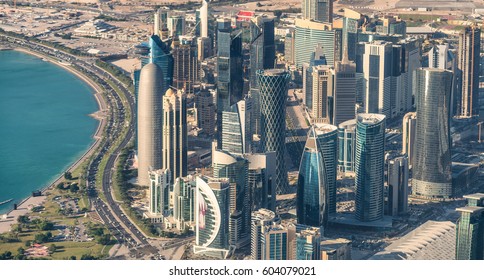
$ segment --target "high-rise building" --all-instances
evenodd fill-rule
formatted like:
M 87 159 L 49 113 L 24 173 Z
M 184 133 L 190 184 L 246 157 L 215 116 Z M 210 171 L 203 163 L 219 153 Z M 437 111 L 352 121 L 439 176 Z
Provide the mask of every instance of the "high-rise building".
M 162 7 L 157 10 L 154 15 L 154 27 L 153 34 L 159 36 L 161 36 L 162 32 L 163 29 L 167 28 L 167 25 L 168 9 Z
M 460 260 L 484 260 L 484 206 L 483 204 L 484 194 L 479 193 L 463 196 L 468 200 L 468 206 L 455 209 L 461 214 L 456 226 L 456 252 L 455 259 Z
M 160 67 L 153 63 L 150 63 L 142 68 L 141 72 L 138 98 L 137 103 L 137 122 L 138 132 L 137 136 L 138 150 L 138 183 L 143 186 L 149 186 L 150 182 L 148 174 L 148 171 L 162 169 L 162 133 L 163 108 L 162 105 L 163 94 L 162 90 L 163 86 L 163 73 Z
M 434 68 L 445 69 L 450 70 L 451 66 L 452 65 L 449 65 L 452 59 L 451 53 L 449 50 L 449 45 L 448 43 L 445 43 L 441 44 L 434 44 L 432 48 L 430 50 L 428 54 L 429 66 L 429 68 Z
M 320 228 L 316 227 L 308 227 L 296 232 L 295 241 L 295 246 L 296 260 L 320 260 L 321 256 L 321 251 L 320 244 L 321 246 L 322 235 L 320 231 Z
M 290 224 L 285 224 L 278 222 L 280 223 L 274 223 L 264 228 L 262 234 L 261 238 L 262 246 L 262 260 L 288 260 L 293 259 L 293 244 L 295 237 L 295 229 L 294 225 Z
M 344 122 L 355 118 L 356 95 L 356 67 L 355 63 L 349 61 L 346 54 L 343 55 L 343 60 L 336 63 L 334 79 L 333 106 L 332 114 L 333 118 L 331 122 L 333 125 L 338 126 Z
M 396 110 L 395 114 L 402 114 L 412 109 L 414 105 L 413 99 L 414 99 L 413 95 L 415 91 L 415 72 L 417 68 L 421 67 L 421 40 L 417 38 L 408 38 L 399 42 L 399 44 L 402 48 L 402 55 L 400 59 L 401 75 L 400 85 L 397 84 L 397 87 L 400 87 L 400 94 L 397 98 Z
M 194 92 L 194 86 L 199 83 L 199 67 L 197 53 L 197 49 L 195 37 L 191 36 L 180 36 L 174 38 L 172 42 L 172 55 L 174 60 L 173 73 L 173 87 L 180 90 L 183 89 L 187 95 Z
M 334 75 L 334 68 L 326 65 L 320 65 L 313 67 L 312 75 L 312 109 L 313 121 L 317 123 L 331 123 L 332 119 L 333 107 Z
M 198 46 L 197 52 L 198 56 L 197 57 L 199 61 L 203 61 L 204 60 L 212 55 L 212 50 L 213 46 L 212 45 L 212 41 L 210 37 L 198 37 L 197 40 L 197 48 Z
M 406 156 L 398 157 L 388 161 L 387 178 L 388 197 L 387 198 L 388 215 L 393 216 L 402 215 L 407 213 L 408 209 L 408 194 L 409 190 L 408 187 L 409 171 L 408 160 Z
M 240 155 L 251 152 L 252 135 L 251 130 L 252 102 L 251 98 L 247 97 L 245 99 L 241 100 L 222 113 L 221 123 L 222 121 L 221 141 L 221 150 L 231 153 Z
M 364 104 L 365 113 L 374 113 L 383 114 L 388 118 L 392 117 L 391 106 L 391 93 L 392 47 L 391 43 L 383 41 L 374 41 L 371 43 L 364 43 L 360 49 L 365 52 L 362 55 L 362 71 L 365 83 Z
M 229 244 L 229 223 L 230 191 L 230 184 L 227 178 L 219 179 L 215 179 L 207 177 L 196 177 L 196 200 L 195 204 L 196 210 L 195 219 L 196 223 L 195 230 L 196 236 L 194 250 L 194 254 L 202 254 L 223 259 L 227 258 L 230 254 L 232 250 Z
M 415 147 L 416 126 L 417 120 L 417 116 L 415 112 L 410 112 L 405 114 L 403 118 L 402 125 L 403 129 L 402 142 L 402 154 L 408 156 L 409 167 L 413 166 L 414 151 Z
M 287 97 L 288 85 L 290 74 L 284 70 L 278 69 L 271 69 L 267 70 L 258 70 L 257 74 L 260 91 L 261 117 L 261 147 L 263 154 L 274 150 L 276 153 L 276 165 L 275 184 L 277 193 L 286 193 L 288 190 L 288 180 L 284 157 L 285 153 L 286 121 L 285 123 L 286 111 L 285 101 Z
M 322 22 L 326 22 L 331 23 L 333 20 L 333 0 L 302 0 L 302 13 L 303 19 L 307 19 Z
M 249 242 L 250 228 L 250 206 L 248 184 L 248 161 L 241 156 L 231 154 L 225 151 L 216 150 L 214 143 L 212 151 L 212 160 L 213 178 L 228 178 L 231 188 L 230 219 L 230 225 L 229 229 L 230 235 L 230 244 L 236 246 L 237 248 L 246 244 Z
M 152 35 L 149 40 L 150 51 L 149 62 L 158 65 L 161 69 L 163 76 L 157 78 L 163 80 L 163 88 L 161 89 L 163 93 L 172 85 L 173 77 L 173 67 L 174 63 L 170 48 L 170 40 L 161 40 L 159 36 L 155 35 Z
M 329 213 L 336 213 L 336 169 L 337 159 L 336 155 L 337 151 L 337 127 L 330 125 L 323 125 L 319 124 L 311 127 L 309 131 L 307 141 L 301 159 L 298 181 L 296 212 L 297 212 L 298 223 L 310 226 L 325 227 L 327 222 Z
M 173 217 L 177 223 L 177 228 L 182 230 L 188 225 L 194 225 L 195 221 L 196 203 L 195 205 L 196 196 L 196 182 L 194 177 L 188 176 L 189 177 L 176 178 L 175 182 L 173 186 Z
M 217 52 L 217 112 L 221 115 L 222 111 L 229 110 L 230 106 L 234 104 L 243 98 L 242 90 L 243 86 L 242 63 L 242 40 L 240 33 L 232 34 L 232 28 L 229 19 L 221 19 L 218 21 Z
M 187 154 L 188 150 L 187 133 L 186 98 L 183 91 L 176 91 L 170 88 L 163 97 L 163 118 L 162 133 L 163 137 L 162 162 L 164 169 L 169 169 L 171 174 L 171 183 L 173 184 L 176 178 L 186 176 L 188 167 Z
M 385 138 L 385 116 L 381 114 L 357 114 L 356 135 L 355 167 L 356 179 L 355 177 L 356 194 L 355 204 L 356 212 L 356 218 L 361 221 L 366 222 L 379 220 L 383 218 L 384 210 L 384 198 L 383 194 L 384 186 L 384 160 Z
M 417 89 L 416 93 L 417 117 L 415 136 L 415 148 L 412 163 L 413 167 L 412 190 L 413 195 L 431 199 L 448 198 L 453 195 L 452 181 L 451 162 L 450 113 L 450 102 L 452 87 L 452 72 L 447 70 L 432 68 L 418 68 L 416 74 L 416 83 Z
M 461 33 L 459 37 L 458 68 L 460 71 L 458 87 L 461 98 L 458 114 L 459 117 L 466 118 L 479 116 L 479 82 L 480 60 L 481 28 L 476 25 L 472 25 L 465 28 Z
M 186 27 L 186 17 L 185 13 L 181 12 L 170 12 L 170 13 L 167 18 L 167 27 L 169 32 L 169 36 L 172 37 L 180 36 L 185 35 Z
M 358 41 L 358 34 L 361 30 L 361 26 L 365 23 L 366 19 L 362 14 L 347 8 L 344 9 L 343 26 L 343 34 L 342 45 L 347 47 L 347 51 L 348 59 L 351 61 L 355 61 L 356 57 L 356 52 Z
M 284 53 L 285 61 L 289 64 L 294 64 L 295 62 L 295 31 L 294 29 L 290 29 L 290 30 L 286 35 L 284 39 Z
M 314 66 L 322 65 L 326 65 L 326 59 L 323 53 L 323 48 L 321 44 L 318 44 L 315 49 L 311 56 L 309 63 L 303 63 L 302 69 L 303 89 L 303 95 L 302 97 L 304 102 L 308 108 L 312 108 L 313 90 L 313 70 Z
M 256 260 L 262 260 L 263 258 L 264 247 L 263 240 L 263 235 L 265 231 L 265 228 L 269 226 L 276 221 L 276 216 L 274 212 L 270 210 L 262 208 L 252 212 L 251 217 L 251 259 Z
M 169 170 L 163 169 L 157 170 L 149 171 L 150 188 L 149 189 L 150 194 L 149 207 L 149 211 L 151 215 L 156 216 L 164 216 L 169 207 L 170 176 Z
M 274 18 L 258 16 L 251 19 L 250 24 L 250 77 L 249 81 L 250 85 L 250 92 L 253 103 L 253 119 L 252 121 L 253 131 L 256 135 L 260 133 L 260 98 L 259 87 L 257 83 L 257 78 L 256 71 L 260 69 L 270 69 L 274 68 L 275 58 L 274 22 Z
M 386 16 L 382 19 L 377 21 L 376 24 L 376 32 L 380 34 L 398 34 L 403 36 L 401 37 L 406 37 L 406 22 L 397 16 Z
M 261 154 L 247 154 L 243 156 L 249 161 L 248 174 L 248 182 L 250 207 L 251 211 L 255 211 L 261 208 L 265 208 L 275 212 L 276 208 L 275 170 L 276 156 L 276 152 L 269 152 Z
M 356 119 L 351 120 L 339 124 L 338 129 L 338 171 L 342 173 L 346 176 L 350 175 L 354 175 L 355 167 L 355 161 L 356 139 Z
M 324 23 L 301 19 L 296 19 L 295 26 L 296 24 L 295 35 L 295 63 L 297 67 L 301 67 L 303 63 L 309 63 L 311 55 L 318 44 L 322 44 L 323 48 L 323 52 L 327 62 L 327 65 L 334 66 L 335 60 L 335 55 L 336 33 L 331 24 Z
M 208 29 L 209 31 L 208 22 L 208 16 L 209 10 L 208 1 L 206 0 L 202 0 L 202 5 L 200 9 L 200 37 L 205 38 L 209 37 L 209 34 Z
M 210 136 L 214 135 L 215 131 L 215 124 L 216 126 L 215 120 L 216 110 L 214 102 L 214 98 L 210 91 L 205 88 L 202 88 L 199 93 L 195 94 L 195 105 L 197 112 L 197 124 L 198 128 L 202 129 L 203 133 Z

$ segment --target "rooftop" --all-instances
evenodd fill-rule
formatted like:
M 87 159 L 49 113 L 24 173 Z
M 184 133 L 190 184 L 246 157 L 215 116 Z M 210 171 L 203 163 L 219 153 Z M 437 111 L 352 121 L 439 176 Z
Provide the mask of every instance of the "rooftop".
M 465 207 L 461 207 L 456 209 L 456 211 L 460 212 L 475 213 L 476 213 L 484 211 L 484 207 L 474 206 L 467 206 Z

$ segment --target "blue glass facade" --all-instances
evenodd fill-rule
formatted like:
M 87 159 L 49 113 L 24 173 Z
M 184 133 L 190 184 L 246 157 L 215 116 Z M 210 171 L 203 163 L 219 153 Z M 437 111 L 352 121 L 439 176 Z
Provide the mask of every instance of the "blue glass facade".
M 357 117 L 355 167 L 356 177 L 355 181 L 356 189 L 356 197 L 355 201 L 356 213 L 356 219 L 366 222 L 379 220 L 383 218 L 384 208 L 384 198 L 383 194 L 384 182 L 384 159 L 385 137 L 385 116 L 380 114 L 359 114 Z
M 164 84 L 163 93 L 165 93 L 168 88 L 172 85 L 173 77 L 173 70 L 174 62 L 173 58 L 171 54 L 170 45 L 171 41 L 162 41 L 158 35 L 152 35 L 149 40 L 150 52 L 150 60 L 149 62 L 157 64 L 161 69 L 163 74 Z

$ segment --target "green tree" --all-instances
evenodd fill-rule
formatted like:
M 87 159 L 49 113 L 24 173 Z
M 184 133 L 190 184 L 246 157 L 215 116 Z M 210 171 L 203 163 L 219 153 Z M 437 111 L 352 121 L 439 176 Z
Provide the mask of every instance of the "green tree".
M 61 182 L 57 184 L 56 188 L 60 190 L 64 190 L 64 182 Z
M 69 188 L 72 193 L 77 193 L 79 190 L 79 188 L 77 184 L 75 183 L 74 183 L 70 185 L 70 188 Z
M 57 249 L 56 245 L 55 244 L 51 244 L 49 247 L 49 249 L 48 249 L 50 254 L 53 254 Z
M 9 260 L 13 259 L 13 257 L 12 252 L 8 251 L 3 252 L 5 253 L 0 254 L 0 260 Z
M 111 235 L 109 234 L 103 234 L 103 235 L 99 237 L 97 241 L 98 241 L 99 244 L 104 245 L 109 245 L 111 241 Z
M 70 255 L 69 260 L 76 260 L 77 259 L 76 256 L 71 256 Z
M 67 180 L 72 180 L 72 176 L 71 172 L 67 171 L 64 173 L 64 178 Z
M 27 216 L 21 215 L 17 218 L 17 222 L 21 224 L 27 224 L 29 222 L 29 218 Z

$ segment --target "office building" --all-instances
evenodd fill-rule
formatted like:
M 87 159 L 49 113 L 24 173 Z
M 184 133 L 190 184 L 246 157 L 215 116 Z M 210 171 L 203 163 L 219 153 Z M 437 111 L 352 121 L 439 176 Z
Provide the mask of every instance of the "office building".
M 448 43 L 438 44 L 434 43 L 428 54 L 429 66 L 429 68 L 435 68 L 451 70 L 452 54 L 449 50 L 449 45 Z
M 230 235 L 230 244 L 236 246 L 237 248 L 246 244 L 250 241 L 249 237 L 250 233 L 250 207 L 248 183 L 248 161 L 244 158 L 240 156 L 231 154 L 225 151 L 217 150 L 214 143 L 212 151 L 212 160 L 213 178 L 227 178 L 231 184 L 230 205 L 230 225 L 229 229 Z
M 402 49 L 402 51 L 400 59 L 396 58 L 400 63 L 392 67 L 400 67 L 401 71 L 393 71 L 393 76 L 400 74 L 401 76 L 399 81 L 401 83 L 397 85 L 397 94 L 399 94 L 396 98 L 396 103 L 395 114 L 399 115 L 409 111 L 414 107 L 414 103 L 415 81 L 415 71 L 421 66 L 421 39 L 415 38 L 408 38 L 397 42 Z M 395 53 L 392 55 L 395 57 Z
M 243 156 L 249 161 L 248 174 L 248 183 L 250 207 L 251 211 L 255 211 L 259 209 L 265 208 L 275 212 L 276 206 L 276 190 L 275 186 L 276 162 L 276 152 L 266 152 L 268 153 L 256 154 L 247 154 Z
M 191 176 L 186 176 L 188 177 L 176 178 L 175 182 L 173 186 L 173 217 L 177 223 L 176 228 L 184 230 L 186 226 L 190 227 L 194 226 L 195 222 L 196 204 L 195 205 L 196 196 L 196 178 Z
M 162 168 L 162 147 L 163 149 L 162 131 L 163 109 L 162 104 L 163 94 L 162 90 L 163 86 L 163 73 L 160 67 L 152 62 L 141 69 L 139 92 L 137 102 L 137 122 L 138 132 L 137 136 L 138 150 L 138 183 L 142 186 L 150 186 L 148 171 L 153 170 L 157 170 Z
M 343 238 L 329 239 L 325 238 L 321 242 L 320 246 L 321 254 L 321 260 L 351 260 L 352 242 L 349 240 Z
M 199 93 L 195 94 L 195 105 L 197 113 L 197 126 L 201 129 L 203 133 L 210 136 L 214 135 L 215 131 L 215 124 L 216 126 L 215 120 L 216 110 L 213 96 L 207 88 L 202 88 Z
M 325 65 L 314 66 L 312 73 L 312 112 L 313 122 L 320 123 L 331 123 L 332 119 L 333 105 L 334 77 L 335 73 L 333 68 L 329 66 Z
M 356 53 L 358 41 L 358 34 L 361 30 L 362 25 L 365 24 L 368 19 L 360 13 L 347 8 L 344 9 L 343 26 L 343 34 L 342 45 L 347 47 L 346 51 L 348 56 L 349 61 L 355 61 L 356 57 Z
M 431 68 L 418 68 L 416 74 L 417 121 L 416 124 L 414 157 L 412 161 L 413 178 L 412 179 L 412 191 L 413 195 L 431 199 L 435 199 L 450 198 L 453 194 L 452 183 L 451 160 L 450 115 L 450 102 L 452 87 L 452 72 L 447 70 Z
M 337 127 L 330 125 L 323 125 L 320 124 L 311 126 L 301 160 L 298 180 L 297 199 L 296 209 L 297 213 L 298 223 L 310 226 L 321 227 L 325 227 L 326 225 L 329 213 L 336 213 L 336 176 L 337 154 Z
M 167 28 L 167 22 L 168 12 L 169 10 L 165 8 L 160 8 L 155 12 L 154 17 L 154 26 L 153 34 L 158 36 L 162 36 L 162 31 Z
M 303 19 L 314 20 L 314 21 L 332 23 L 333 19 L 333 0 L 302 0 L 302 15 Z
M 205 38 L 209 37 L 208 15 L 209 11 L 208 0 L 202 0 L 202 5 L 200 9 L 200 37 Z
M 313 70 L 314 66 L 322 65 L 326 65 L 326 59 L 323 53 L 323 48 L 321 44 L 318 44 L 315 49 L 310 58 L 309 63 L 303 63 L 302 69 L 303 89 L 303 94 L 302 98 L 304 103 L 308 108 L 312 108 L 313 92 Z
M 295 23 L 296 27 L 295 32 L 295 40 L 294 44 L 295 48 L 295 63 L 297 67 L 302 67 L 302 63 L 309 63 L 313 51 L 318 44 L 322 44 L 323 48 L 323 53 L 329 66 L 334 66 L 335 61 L 336 33 L 331 24 L 322 23 L 309 20 L 300 19 L 296 19 Z
M 466 27 L 460 34 L 459 37 L 458 68 L 460 73 L 458 86 L 461 99 L 458 113 L 458 117 L 464 118 L 477 117 L 479 116 L 479 82 L 480 60 L 481 31 L 480 27 L 476 25 Z
M 274 151 L 276 152 L 276 169 L 275 184 L 277 193 L 286 193 L 288 186 L 288 180 L 284 157 L 285 153 L 286 121 L 285 122 L 286 112 L 285 102 L 287 97 L 288 85 L 290 74 L 284 70 L 278 69 L 270 69 L 268 70 L 258 70 L 257 74 L 260 91 L 261 115 L 261 148 L 263 153 Z
M 456 260 L 484 260 L 484 206 L 483 204 L 484 194 L 480 193 L 475 194 L 467 195 L 464 196 L 468 203 L 466 207 L 457 208 L 456 211 L 460 213 L 460 217 L 456 225 Z
M 277 222 L 265 227 L 263 227 L 263 231 L 261 235 L 261 241 L 262 253 L 261 260 L 287 260 L 294 259 L 294 247 L 293 243 L 295 239 L 295 226 L 289 223 Z
M 402 125 L 403 129 L 402 142 L 402 154 L 407 156 L 410 169 L 413 165 L 413 163 L 415 144 L 416 126 L 417 120 L 417 116 L 415 112 L 410 112 L 405 114 L 403 118 Z
M 267 209 L 262 208 L 255 211 L 253 211 L 251 215 L 251 259 L 256 260 L 262 260 L 263 258 L 265 248 L 263 242 L 264 238 L 263 237 L 264 232 L 265 234 L 265 229 L 275 222 L 277 218 L 274 212 Z
M 227 258 L 231 253 L 233 249 L 229 244 L 229 223 L 230 191 L 230 184 L 228 179 L 215 179 L 207 177 L 196 177 L 196 200 L 195 204 L 196 210 L 195 219 L 196 223 L 195 230 L 196 235 L 194 249 L 194 254 L 202 254 L 223 259 Z
M 248 97 L 239 101 L 227 110 L 222 112 L 222 116 L 221 123 L 222 121 L 221 141 L 221 150 L 234 154 L 239 154 L 239 155 L 251 152 L 251 148 L 252 138 L 251 129 L 252 103 L 252 99 Z
M 191 36 L 179 36 L 172 39 L 172 54 L 174 62 L 173 71 L 173 87 L 180 90 L 183 89 L 187 95 L 194 92 L 194 86 L 199 84 L 199 74 L 200 72 L 197 54 L 197 49 L 195 37 Z
M 292 29 L 286 34 L 284 41 L 284 55 L 285 61 L 289 64 L 295 64 L 295 31 L 296 30 Z
M 354 176 L 355 166 L 356 135 L 356 119 L 351 120 L 339 124 L 338 129 L 338 171 L 346 176 Z
M 179 177 L 183 177 L 187 175 L 188 164 L 187 159 L 188 144 L 187 139 L 186 98 L 183 91 L 176 91 L 170 88 L 163 97 L 163 117 L 162 134 L 163 136 L 162 163 L 164 169 L 169 169 L 171 173 L 171 183 L 173 184 L 175 179 Z
M 334 79 L 333 106 L 332 119 L 331 123 L 336 126 L 338 126 L 342 123 L 349 120 L 355 119 L 356 103 L 356 86 L 357 81 L 356 76 L 356 65 L 347 59 L 347 55 L 343 54 L 343 60 L 336 63 Z
M 384 209 L 384 198 L 383 194 L 384 182 L 384 159 L 385 137 L 385 116 L 381 114 L 357 114 L 356 135 L 355 168 L 356 178 L 355 176 L 356 196 L 355 202 L 356 214 L 356 218 L 360 221 L 367 222 L 379 220 L 383 218 Z
M 161 40 L 159 36 L 155 35 L 152 35 L 149 40 L 150 54 L 149 59 L 149 63 L 153 63 L 159 66 L 164 76 L 158 78 L 163 80 L 163 85 L 162 92 L 165 93 L 168 88 L 172 85 L 173 77 L 173 67 L 174 63 L 170 48 L 170 40 Z
M 295 239 L 295 248 L 296 260 L 321 260 L 321 242 L 322 236 L 320 230 L 320 228 L 316 227 L 308 227 L 296 232 Z
M 383 34 L 396 34 L 400 35 L 403 37 L 407 36 L 406 35 L 406 22 L 397 16 L 385 16 L 380 20 L 376 21 L 376 33 Z
M 150 181 L 149 190 L 149 198 L 150 196 L 149 205 L 149 209 L 150 215 L 155 216 L 165 216 L 166 211 L 169 209 L 169 202 L 170 180 L 170 175 L 169 170 L 163 169 L 150 171 L 148 175 Z
M 169 36 L 172 37 L 180 36 L 185 35 L 186 23 L 186 16 L 184 12 L 170 12 L 170 13 L 167 18 L 167 27 L 169 32 Z
M 250 94 L 253 101 L 253 119 L 252 121 L 253 133 L 260 134 L 260 98 L 259 87 L 257 83 L 257 78 L 256 71 L 262 69 L 270 69 L 274 68 L 276 54 L 275 56 L 274 25 L 274 18 L 270 17 L 257 16 L 251 19 L 250 24 L 250 75 L 249 79 L 250 87 Z
M 212 43 L 212 39 L 209 37 L 198 37 L 197 40 L 197 57 L 199 61 L 202 61 L 211 56 L 212 56 L 212 47 L 213 49 Z
M 409 190 L 408 186 L 409 172 L 408 160 L 406 156 L 405 156 L 392 159 L 388 161 L 387 176 L 387 203 L 388 215 L 392 216 L 403 215 L 407 213 L 408 209 L 408 196 Z
M 392 44 L 384 41 L 374 41 L 371 43 L 364 43 L 360 49 L 363 51 L 362 58 L 362 71 L 365 84 L 364 88 L 365 88 L 363 100 L 364 106 L 364 112 L 368 114 L 373 113 L 383 114 L 388 118 L 392 117 L 391 102 L 391 94 Z

